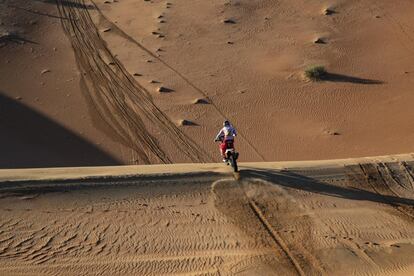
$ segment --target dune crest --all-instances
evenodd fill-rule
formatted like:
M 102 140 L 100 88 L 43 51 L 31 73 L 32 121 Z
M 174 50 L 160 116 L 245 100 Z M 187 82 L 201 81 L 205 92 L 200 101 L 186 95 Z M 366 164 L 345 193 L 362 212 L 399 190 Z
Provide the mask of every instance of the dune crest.
M 81 168 L 51 169 L 0 170 L 0 274 L 58 274 L 62 275 L 85 274 L 123 275 L 128 274 L 151 275 L 184 273 L 210 275 L 330 275 L 339 273 L 345 275 L 409 275 L 414 272 L 414 208 L 414 163 L 412 155 L 398 155 L 371 158 L 309 162 L 265 163 L 240 164 L 240 174 L 237 178 L 222 164 L 195 164 L 96 168 Z

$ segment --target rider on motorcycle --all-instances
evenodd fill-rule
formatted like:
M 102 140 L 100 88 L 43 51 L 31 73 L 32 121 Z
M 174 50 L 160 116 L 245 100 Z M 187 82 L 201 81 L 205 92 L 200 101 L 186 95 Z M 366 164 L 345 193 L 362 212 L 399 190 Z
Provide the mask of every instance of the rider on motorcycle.
M 226 150 L 229 148 L 234 148 L 234 138 L 237 134 L 236 130 L 227 119 L 223 123 L 223 127 L 216 136 L 215 141 L 221 141 L 220 148 L 221 153 L 223 158 L 223 162 L 227 162 Z

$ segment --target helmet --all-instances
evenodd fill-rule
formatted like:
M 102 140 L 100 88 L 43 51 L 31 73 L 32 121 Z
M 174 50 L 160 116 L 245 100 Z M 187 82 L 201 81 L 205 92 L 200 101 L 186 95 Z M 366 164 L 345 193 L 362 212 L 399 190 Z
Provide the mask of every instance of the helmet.
M 227 120 L 226 119 L 223 123 L 223 126 L 230 126 L 230 122 Z

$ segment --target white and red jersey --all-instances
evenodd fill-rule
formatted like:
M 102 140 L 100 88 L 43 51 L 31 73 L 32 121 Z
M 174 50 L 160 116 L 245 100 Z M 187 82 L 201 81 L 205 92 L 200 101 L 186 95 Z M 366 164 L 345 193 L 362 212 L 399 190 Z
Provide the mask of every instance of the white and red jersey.
M 216 140 L 222 139 L 222 141 L 230 141 L 234 140 L 234 137 L 238 135 L 237 134 L 236 130 L 233 126 L 229 125 L 231 126 L 224 126 L 219 132 L 216 137 Z

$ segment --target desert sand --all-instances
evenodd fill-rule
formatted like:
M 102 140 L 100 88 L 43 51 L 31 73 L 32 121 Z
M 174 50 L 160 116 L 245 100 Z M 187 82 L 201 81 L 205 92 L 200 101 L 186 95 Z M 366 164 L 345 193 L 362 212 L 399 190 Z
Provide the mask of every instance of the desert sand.
M 414 275 L 414 154 L 413 94 L 414 76 L 414 25 L 412 1 L 358 0 L 319 1 L 291 0 L 214 0 L 210 1 L 148 0 L 2 0 L 0 4 L 0 275 Z M 240 173 L 234 173 L 223 164 L 217 164 L 219 153 L 213 139 L 224 119 L 229 119 L 239 131 L 236 147 L 240 154 Z M 304 70 L 313 65 L 323 65 L 329 73 L 319 82 L 304 78 Z
M 214 164 L 111 167 L 106 175 L 100 175 L 96 168 L 77 168 L 55 169 L 49 179 L 44 175 L 50 170 L 0 170 L 0 274 L 7 275 L 412 275 L 414 271 L 414 169 L 413 155 L 402 155 L 375 158 L 306 162 L 264 163 L 242 163 L 240 175 L 234 175 L 227 170 Z
M 242 161 L 310 160 L 357 157 L 413 152 L 414 127 L 411 122 L 414 78 L 412 1 L 401 1 L 396 5 L 389 1 L 274 1 L 270 0 L 250 1 L 237 0 L 219 1 L 109 0 L 89 1 L 77 0 L 41 1 L 5 0 L 0 3 L 0 55 L 1 146 L 0 167 L 5 168 L 207 162 L 218 161 L 216 145 L 212 141 L 224 118 L 230 119 L 239 131 L 238 147 Z M 324 65 L 329 73 L 325 81 L 311 82 L 303 79 L 303 72 L 309 65 Z

